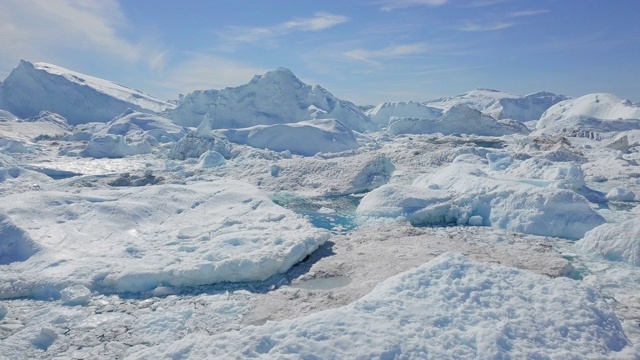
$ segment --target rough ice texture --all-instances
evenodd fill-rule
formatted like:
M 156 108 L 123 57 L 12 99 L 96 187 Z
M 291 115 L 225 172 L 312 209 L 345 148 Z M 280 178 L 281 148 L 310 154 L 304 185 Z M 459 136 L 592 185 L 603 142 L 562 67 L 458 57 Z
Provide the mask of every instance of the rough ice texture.
M 619 224 L 604 224 L 586 233 L 583 239 L 576 243 L 577 246 L 587 251 L 594 252 L 604 257 L 609 260 L 625 262 L 632 265 L 640 266 L 640 218 L 635 218 Z
M 387 102 L 381 103 L 366 112 L 373 122 L 380 125 L 387 126 L 392 117 L 401 118 L 412 118 L 435 119 L 441 116 L 443 111 L 440 109 L 433 108 L 417 102 L 410 101 L 408 102 Z
M 317 359 L 416 359 L 439 358 L 445 359 L 466 358 L 497 359 L 514 358 L 634 358 L 637 354 L 623 332 L 620 322 L 604 300 L 596 291 L 575 281 L 564 278 L 553 279 L 524 271 L 497 265 L 479 264 L 461 255 L 446 253 L 414 269 L 385 280 L 369 294 L 349 305 L 296 319 L 273 322 L 213 336 L 198 335 L 147 349 L 131 355 L 126 359 L 166 359 L 171 358 L 192 359 L 241 358 L 272 359 L 276 358 Z
M 320 119 L 288 124 L 266 125 L 258 125 L 250 128 L 219 130 L 215 132 L 225 137 L 230 141 L 262 149 L 266 148 L 275 151 L 289 151 L 293 154 L 308 156 L 312 156 L 318 153 L 325 153 L 340 152 L 355 149 L 360 146 L 357 139 L 352 130 L 336 119 Z
M 272 125 L 297 122 L 307 120 L 332 118 L 340 121 L 350 128 L 357 131 L 374 130 L 378 127 L 354 104 L 337 98 L 318 85 L 312 87 L 303 83 L 289 69 L 279 68 L 260 76 L 256 75 L 249 83 L 238 87 L 227 88 L 220 90 L 199 90 L 187 95 L 176 109 L 168 112 L 167 117 L 181 125 L 195 127 L 200 124 L 205 114 L 210 114 L 215 129 L 242 128 L 258 125 Z
M 594 137 L 589 133 L 626 131 L 640 129 L 640 106 L 632 104 L 629 100 L 623 100 L 611 94 L 601 93 L 593 93 L 574 99 L 563 101 L 549 108 L 541 117 L 536 126 L 535 134 L 559 135 L 587 137 Z
M 231 145 L 226 139 L 220 136 L 198 136 L 196 132 L 188 134 L 172 145 L 167 155 L 168 159 L 183 160 L 191 158 L 199 158 L 208 151 L 214 151 L 222 155 L 226 159 L 231 158 Z
M 57 113 L 64 117 L 73 125 L 90 122 L 108 122 L 129 108 L 147 112 L 159 112 L 173 107 L 172 104 L 162 101 L 140 92 L 112 82 L 71 71 L 51 64 L 39 63 L 33 64 L 22 59 L 20 63 L 0 85 L 0 107 L 9 111 L 22 118 L 36 116 L 41 111 L 45 110 Z
M 523 96 L 503 92 L 496 90 L 479 88 L 463 94 L 452 97 L 432 100 L 425 103 L 428 106 L 446 110 L 457 105 L 466 105 L 489 115 L 497 119 L 510 119 L 521 121 L 538 120 L 543 113 L 550 107 L 555 104 L 568 98 L 563 95 L 559 95 L 548 92 L 539 92 Z
M 634 201 L 636 197 L 636 194 L 632 191 L 626 188 L 622 187 L 615 187 L 609 191 L 606 196 L 607 199 L 611 201 L 624 201 L 628 202 L 630 201 Z
M 519 122 L 510 120 L 497 120 L 490 116 L 483 114 L 479 111 L 465 105 L 456 105 L 449 109 L 441 116 L 435 119 L 415 118 L 395 118 L 390 121 L 388 132 L 395 135 L 402 134 L 420 134 L 441 133 L 445 135 L 456 134 L 472 134 L 486 136 L 499 136 L 517 133 L 528 133 L 526 126 Z
M 161 143 L 176 142 L 187 134 L 184 128 L 175 124 L 169 119 L 159 116 L 151 114 L 139 112 L 129 109 L 108 123 L 105 130 L 107 134 L 121 135 L 132 140 L 150 140 L 156 143 Z
M 214 181 L 189 185 L 161 185 L 111 190 L 89 190 L 71 194 L 41 191 L 4 197 L 0 212 L 7 214 L 2 226 L 1 247 L 9 249 L 9 256 L 2 259 L 0 275 L 0 298 L 31 296 L 38 298 L 58 297 L 61 289 L 73 285 L 83 285 L 96 291 L 135 292 L 149 291 L 159 286 L 189 286 L 214 283 L 261 280 L 285 271 L 325 242 L 330 234 L 324 230 L 315 228 L 305 219 L 276 205 L 254 187 L 234 181 Z
M 405 219 L 416 225 L 455 224 L 468 224 L 471 216 L 482 216 L 484 225 L 530 234 L 577 239 L 581 238 L 586 232 L 603 223 L 604 219 L 593 210 L 586 199 L 572 191 L 532 185 L 526 181 L 491 178 L 479 164 L 465 162 L 467 156 L 460 156 L 450 165 L 430 175 L 416 179 L 412 186 L 385 185 L 364 196 L 356 212 L 362 220 L 391 219 L 400 218 Z M 469 156 L 471 162 L 476 161 Z
M 152 150 L 151 145 L 145 140 L 134 142 L 127 142 L 126 138 L 121 135 L 106 134 L 104 135 L 94 135 L 84 149 L 78 154 L 83 157 L 104 158 L 119 158 L 133 155 L 150 153 Z

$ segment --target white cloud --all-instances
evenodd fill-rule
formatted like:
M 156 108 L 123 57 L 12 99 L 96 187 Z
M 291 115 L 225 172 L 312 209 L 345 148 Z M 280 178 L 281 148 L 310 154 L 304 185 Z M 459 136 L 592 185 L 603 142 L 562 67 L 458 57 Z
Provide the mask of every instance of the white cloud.
M 471 32 L 480 32 L 495 31 L 504 29 L 509 28 L 516 24 L 513 22 L 500 22 L 482 23 L 468 22 L 464 22 L 455 28 L 460 31 Z
M 523 17 L 536 15 L 550 12 L 547 10 L 523 10 L 521 11 L 515 11 L 508 14 L 512 17 Z
M 340 24 L 344 23 L 350 20 L 348 17 L 324 12 L 316 12 L 313 17 L 305 18 L 296 18 L 267 27 L 241 27 L 237 26 L 229 27 L 224 32 L 217 32 L 217 34 L 223 42 L 221 49 L 232 51 L 239 45 L 246 44 L 260 43 L 261 45 L 274 46 L 277 42 L 277 38 L 284 36 L 294 31 L 318 31 L 328 29 Z
M 116 58 L 132 62 L 139 60 L 143 56 L 139 47 L 118 35 L 119 30 L 126 28 L 127 23 L 118 2 L 114 0 L 4 0 L 0 14 L 0 54 L 3 58 L 12 57 L 48 57 L 55 53 L 65 49 L 78 49 L 94 51 Z
M 430 49 L 425 43 L 415 43 L 413 44 L 406 44 L 387 47 L 382 49 L 374 50 L 363 49 L 361 48 L 350 50 L 342 53 L 342 55 L 350 59 L 361 61 L 371 64 L 379 64 L 376 60 L 403 57 L 421 54 L 426 52 Z
M 381 8 L 381 10 L 386 11 L 390 11 L 398 9 L 408 8 L 416 6 L 439 6 L 443 5 L 449 1 L 447 0 L 387 0 L 382 2 L 384 4 Z

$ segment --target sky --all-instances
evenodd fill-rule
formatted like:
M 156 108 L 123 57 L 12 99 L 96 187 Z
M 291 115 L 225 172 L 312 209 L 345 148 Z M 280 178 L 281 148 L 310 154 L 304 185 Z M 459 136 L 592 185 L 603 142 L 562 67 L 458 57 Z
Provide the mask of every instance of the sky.
M 338 0 L 236 0 L 232 1 L 194 0 L 0 0 L 0 79 L 4 79 L 21 60 L 54 64 L 79 72 L 114 81 L 164 99 L 173 99 L 197 89 L 218 89 L 247 83 L 255 75 L 281 67 L 290 68 L 304 83 L 321 85 L 338 97 L 360 105 L 375 104 L 385 101 L 422 101 L 460 94 L 481 86 L 522 95 L 544 90 L 576 97 L 593 92 L 609 92 L 638 103 L 640 98 L 640 0 Z

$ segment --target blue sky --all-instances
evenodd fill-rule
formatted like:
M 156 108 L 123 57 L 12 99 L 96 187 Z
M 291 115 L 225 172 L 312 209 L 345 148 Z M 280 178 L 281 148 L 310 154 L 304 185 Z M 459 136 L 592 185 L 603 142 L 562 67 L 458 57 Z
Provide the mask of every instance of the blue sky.
M 544 90 L 575 96 L 593 92 L 609 92 L 636 102 L 640 101 L 640 0 L 543 0 L 529 1 L 507 0 L 389 0 L 261 1 L 73 0 L 0 0 L 0 78 L 5 78 L 21 59 L 47 62 L 130 86 L 164 99 L 172 99 L 196 89 L 215 89 L 247 83 L 254 75 L 282 66 L 290 69 L 306 83 L 322 85 L 335 95 L 362 105 L 395 100 L 425 100 L 462 93 L 477 87 L 486 87 L 519 94 Z

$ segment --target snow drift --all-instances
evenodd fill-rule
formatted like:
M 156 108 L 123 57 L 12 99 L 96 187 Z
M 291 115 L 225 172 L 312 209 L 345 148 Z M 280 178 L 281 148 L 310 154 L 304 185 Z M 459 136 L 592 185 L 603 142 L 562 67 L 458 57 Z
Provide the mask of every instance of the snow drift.
M 0 108 L 5 109 L 22 118 L 28 118 L 36 115 L 41 111 L 51 111 L 63 116 L 73 125 L 91 122 L 108 122 L 129 108 L 145 112 L 160 112 L 173 107 L 170 103 L 159 100 L 136 90 L 105 80 L 68 70 L 58 66 L 44 63 L 37 63 L 33 64 L 22 59 L 19 64 L 0 85 Z
M 244 128 L 259 125 L 270 125 L 290 123 L 314 119 L 336 119 L 355 131 L 376 130 L 377 126 L 354 104 L 337 98 L 321 87 L 306 85 L 289 70 L 284 68 L 279 68 L 261 75 L 256 75 L 248 84 L 217 90 L 196 91 L 185 96 L 177 108 L 168 112 L 166 116 L 180 125 L 194 127 L 200 124 L 204 115 L 208 113 L 214 120 L 214 129 Z
M 267 323 L 261 326 L 249 326 L 240 330 L 212 336 L 201 334 L 142 350 L 126 358 L 131 360 L 176 358 L 189 359 L 224 358 L 368 359 L 487 358 L 633 358 L 638 355 L 623 332 L 620 322 L 602 297 L 594 290 L 575 281 L 564 278 L 552 279 L 529 272 L 501 266 L 475 263 L 461 255 L 446 253 L 414 269 L 385 280 L 370 293 L 352 304 L 294 319 Z
M 21 245 L 15 245 L 9 260 L 17 260 L 2 266 L 0 274 L 0 298 L 31 296 L 38 298 L 58 297 L 61 289 L 74 285 L 83 285 L 95 291 L 136 292 L 148 291 L 160 286 L 190 286 L 213 283 L 263 280 L 272 275 L 283 272 L 309 254 L 328 239 L 328 232 L 315 228 L 305 219 L 276 205 L 254 187 L 234 181 L 212 181 L 188 185 L 163 185 L 121 188 L 117 190 L 86 190 L 72 194 L 42 191 L 4 197 L 0 210 L 7 216 L 0 229 L 4 235 L 10 233 L 25 240 L 20 244 L 33 240 L 32 248 L 40 249 L 32 255 Z M 2 241 L 3 249 L 7 247 L 5 236 Z

